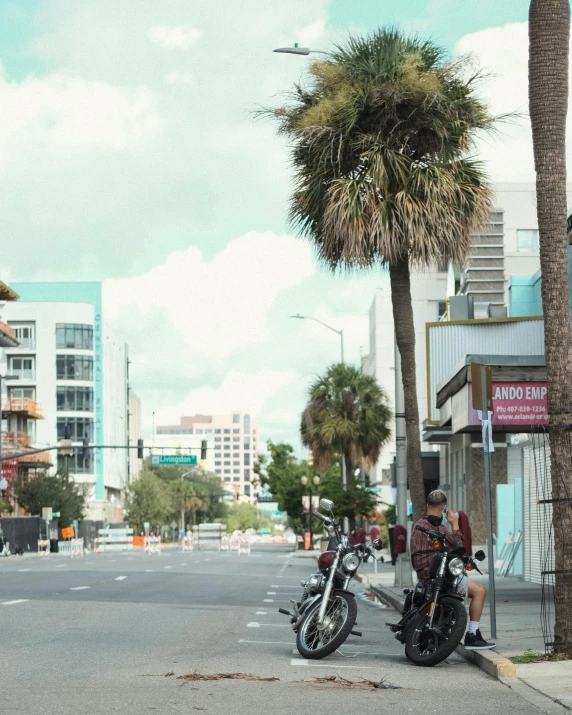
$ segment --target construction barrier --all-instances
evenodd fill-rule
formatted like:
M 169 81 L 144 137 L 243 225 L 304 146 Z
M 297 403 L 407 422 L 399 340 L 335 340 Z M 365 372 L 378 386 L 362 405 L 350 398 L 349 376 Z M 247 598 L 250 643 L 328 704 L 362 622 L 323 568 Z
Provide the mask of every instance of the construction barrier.
M 113 528 L 107 527 L 98 531 L 99 541 L 99 548 L 102 552 L 121 551 L 128 551 L 133 550 L 133 529 L 129 528 Z
M 102 552 L 101 541 L 99 537 L 96 537 L 94 540 L 93 550 L 92 548 L 93 553 L 100 553 Z
M 50 556 L 50 540 L 48 539 L 46 540 L 38 540 L 38 556 Z
M 73 555 L 72 554 L 72 545 L 71 541 L 67 540 L 68 541 L 58 541 L 58 554 L 69 556 Z
M 72 557 L 84 557 L 84 541 L 83 537 L 81 538 L 75 538 L 71 539 L 72 551 Z
M 154 553 L 161 553 L 161 536 L 149 536 L 145 537 L 145 541 L 144 552 L 149 554 Z
M 249 556 L 251 555 L 251 545 L 249 541 L 245 541 L 247 542 L 241 540 L 241 542 L 239 542 L 238 555 L 245 554 Z
M 185 536 L 180 540 L 181 544 L 181 549 L 183 552 L 188 551 L 193 551 L 194 548 L 192 536 Z
M 230 554 L 230 539 L 228 536 L 224 535 L 221 539 L 219 547 L 219 551 L 228 551 Z

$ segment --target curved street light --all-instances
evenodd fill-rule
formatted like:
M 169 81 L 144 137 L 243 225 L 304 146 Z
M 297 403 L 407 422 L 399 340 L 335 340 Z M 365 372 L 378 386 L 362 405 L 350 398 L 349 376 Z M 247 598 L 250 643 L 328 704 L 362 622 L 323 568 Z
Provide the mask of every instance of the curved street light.
M 344 343 L 343 330 L 339 330 L 314 317 L 310 316 L 306 316 L 299 314 L 287 316 L 292 319 L 305 319 L 312 320 L 331 330 L 339 335 L 341 340 L 341 359 L 342 365 L 344 362 Z

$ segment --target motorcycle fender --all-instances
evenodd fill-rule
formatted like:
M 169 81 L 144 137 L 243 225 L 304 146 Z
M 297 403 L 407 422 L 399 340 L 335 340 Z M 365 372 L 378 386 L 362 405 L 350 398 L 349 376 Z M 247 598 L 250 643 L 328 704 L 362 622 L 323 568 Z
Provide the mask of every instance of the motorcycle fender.
M 352 592 L 346 589 L 334 589 L 336 590 L 332 590 L 332 595 L 336 593 L 345 593 L 349 595 L 350 596 L 355 597 L 355 594 Z
M 452 598 L 454 598 L 458 600 L 463 601 L 465 600 L 464 597 L 460 596 L 459 594 L 453 593 L 447 593 L 446 596 Z

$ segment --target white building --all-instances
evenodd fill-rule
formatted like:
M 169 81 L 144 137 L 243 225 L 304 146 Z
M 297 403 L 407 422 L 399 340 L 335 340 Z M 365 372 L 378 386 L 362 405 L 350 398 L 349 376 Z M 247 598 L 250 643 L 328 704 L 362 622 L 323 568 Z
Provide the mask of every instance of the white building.
M 481 311 L 490 303 L 508 306 L 508 289 L 511 276 L 521 274 L 534 274 L 539 268 L 538 224 L 536 214 L 536 192 L 534 183 L 495 184 L 494 208 L 490 223 L 483 231 L 473 236 L 471 252 L 460 278 L 460 293 L 472 296 L 475 302 L 475 317 L 486 317 L 477 313 L 477 302 Z M 438 321 L 446 310 L 447 290 L 447 266 L 441 266 L 439 270 L 412 273 L 411 282 L 416 342 L 416 365 L 420 428 L 428 417 L 427 386 L 426 324 Z M 370 353 L 362 359 L 362 369 L 367 373 L 375 376 L 388 395 L 393 410 L 395 394 L 394 350 L 395 342 L 390 290 L 377 290 L 370 309 Z M 392 441 L 385 447 L 377 464 L 370 476 L 372 482 L 381 485 L 382 475 L 394 459 L 396 444 Z M 568 188 L 568 203 L 572 206 L 572 183 Z M 435 448 L 423 443 L 423 451 L 430 451 Z M 383 484 L 389 484 L 385 478 Z
M 59 457 L 60 466 L 64 466 L 62 460 L 67 459 L 70 472 L 77 481 L 89 485 L 87 518 L 112 521 L 122 520 L 121 493 L 127 481 L 127 449 L 90 449 L 84 456 L 81 446 L 85 436 L 91 445 L 127 446 L 127 356 L 125 344 L 114 340 L 105 333 L 102 320 L 100 283 L 21 283 L 13 285 L 21 300 L 7 305 L 4 312 L 8 321 L 22 337 L 19 347 L 5 350 L 4 357 L 7 373 L 18 377 L 17 385 L 11 382 L 9 388 L 42 404 L 44 419 L 37 421 L 34 441 L 41 446 L 54 446 L 69 433 L 75 447 L 73 457 Z
M 158 436 L 164 437 L 168 435 L 169 439 L 181 439 L 183 435 L 198 438 L 197 442 L 206 438 L 209 447 L 207 453 L 212 461 L 212 471 L 219 476 L 224 486 L 232 485 L 240 500 L 255 502 L 259 489 L 252 484 L 254 477 L 253 467 L 258 458 L 258 428 L 253 425 L 249 414 L 238 412 L 224 415 L 198 415 L 181 417 L 180 424 L 175 426 L 159 426 L 156 431 Z

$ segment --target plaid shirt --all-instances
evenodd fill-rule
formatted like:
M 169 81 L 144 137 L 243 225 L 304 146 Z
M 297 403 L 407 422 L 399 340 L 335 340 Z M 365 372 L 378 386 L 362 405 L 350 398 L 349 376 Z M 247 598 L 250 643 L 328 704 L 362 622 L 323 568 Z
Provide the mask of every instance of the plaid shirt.
M 419 581 L 424 581 L 428 579 L 429 575 L 429 565 L 436 551 L 432 544 L 428 539 L 428 535 L 414 528 L 418 525 L 424 528 L 438 531 L 447 535 L 444 543 L 446 550 L 450 549 L 462 541 L 462 535 L 459 529 L 451 532 L 442 524 L 438 527 L 433 527 L 427 519 L 427 514 L 423 514 L 421 519 L 414 525 L 411 538 L 410 547 L 411 559 L 413 567 L 416 570 Z

